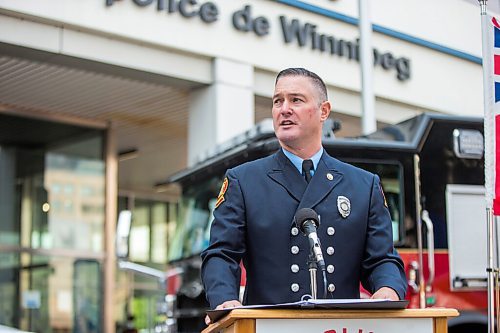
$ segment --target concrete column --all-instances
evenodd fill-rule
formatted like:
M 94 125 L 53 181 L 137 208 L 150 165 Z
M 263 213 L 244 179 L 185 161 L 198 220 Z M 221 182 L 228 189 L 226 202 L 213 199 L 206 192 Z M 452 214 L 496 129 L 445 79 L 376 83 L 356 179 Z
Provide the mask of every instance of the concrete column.
M 202 158 L 210 149 L 251 128 L 254 124 L 254 100 L 253 85 L 254 75 L 253 66 L 219 58 L 213 60 L 213 83 L 209 86 L 192 91 L 190 97 L 188 133 L 188 165 L 192 166 Z

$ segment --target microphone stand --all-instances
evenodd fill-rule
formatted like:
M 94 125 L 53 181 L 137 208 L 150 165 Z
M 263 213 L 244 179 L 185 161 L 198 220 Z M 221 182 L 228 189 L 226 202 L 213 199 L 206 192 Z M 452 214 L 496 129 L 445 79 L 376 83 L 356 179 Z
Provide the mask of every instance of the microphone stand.
M 310 275 L 311 295 L 312 299 L 317 299 L 317 280 L 316 275 L 317 269 L 317 265 L 314 253 L 312 250 L 309 256 L 308 263 L 308 264 Z

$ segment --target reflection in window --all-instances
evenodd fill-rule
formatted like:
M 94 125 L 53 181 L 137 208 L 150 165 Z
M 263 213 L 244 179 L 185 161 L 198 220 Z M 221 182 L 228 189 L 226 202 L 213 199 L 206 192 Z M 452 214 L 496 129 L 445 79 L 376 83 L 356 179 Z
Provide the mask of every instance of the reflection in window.
M 64 193 L 68 195 L 73 193 L 73 185 L 71 184 L 66 184 L 64 187 Z
M 64 203 L 64 212 L 70 214 L 73 212 L 73 202 L 70 200 L 65 200 Z
M 54 194 L 59 194 L 61 191 L 61 185 L 57 183 L 53 183 L 51 187 L 51 192 Z
M 175 204 L 160 201 L 140 199 L 135 199 L 132 211 L 132 220 L 129 244 L 129 254 L 131 260 L 144 263 L 149 262 L 159 264 L 166 264 L 167 260 L 167 245 L 169 241 L 169 232 L 172 228 L 174 223 L 170 223 L 170 219 L 174 219 L 176 211 L 174 208 Z
M 118 211 L 127 210 L 132 211 L 132 220 L 129 238 L 129 260 L 160 270 L 165 270 L 167 266 L 167 247 L 171 238 L 170 234 L 175 226 L 175 222 L 177 218 L 177 204 L 161 201 L 145 199 L 138 199 L 134 197 L 118 197 Z M 124 323 L 128 314 L 133 314 L 135 318 L 134 322 L 139 332 L 152 332 L 152 327 L 158 318 L 155 318 L 157 300 L 164 296 L 162 289 L 158 289 L 158 280 L 149 276 L 145 276 L 131 272 L 117 271 L 117 289 L 115 307 L 117 311 L 116 315 L 117 323 Z
M 81 206 L 82 212 L 84 214 L 90 214 L 95 213 L 100 214 L 104 214 L 104 206 L 101 204 L 82 204 L 82 208 Z
M 137 201 L 132 216 L 132 223 L 130 235 L 130 258 L 132 261 L 147 262 L 149 261 L 150 239 L 149 212 L 148 205 L 142 202 Z
M 80 190 L 83 197 L 87 197 L 92 195 L 93 193 L 93 189 L 90 187 L 85 185 L 83 186 L 82 186 Z
M 145 262 L 149 261 L 149 251 L 150 245 L 149 238 L 150 234 L 149 230 L 150 230 L 148 225 L 139 225 L 133 227 L 130 236 L 130 259 L 134 261 Z
M 62 192 L 48 193 L 48 202 L 52 205 L 48 213 L 48 224 L 53 246 L 57 248 L 74 248 L 83 250 L 102 251 L 102 244 L 96 244 L 95 239 L 102 239 L 102 228 L 104 221 L 104 211 L 103 206 L 104 196 L 82 196 L 82 188 L 87 187 L 91 184 L 95 187 L 104 188 L 104 163 L 100 161 L 90 161 L 74 156 L 61 155 L 49 152 L 46 156 L 45 187 L 51 189 L 58 188 L 58 184 L 64 184 Z
M 99 261 L 85 257 L 103 256 L 104 214 L 98 211 L 83 215 L 82 205 L 104 206 L 105 163 L 103 156 L 103 137 L 105 130 L 95 129 L 39 120 L 1 115 L 0 123 L 11 122 L 20 130 L 7 133 L 9 141 L 6 147 L 4 141 L 0 142 L 0 217 L 0 243 L 17 247 L 15 253 L 0 253 L 0 323 L 34 332 L 84 332 L 77 328 L 75 317 L 88 332 L 101 332 L 102 292 L 101 283 L 103 276 Z M 101 190 L 90 197 L 84 198 L 80 193 L 81 186 L 90 186 Z M 64 253 L 63 258 L 54 254 Z M 35 251 L 41 248 L 48 251 Z M 34 144 L 25 144 L 31 140 Z
M 166 263 L 167 259 L 167 228 L 168 224 L 167 215 L 167 206 L 165 203 L 157 202 L 151 205 L 152 234 L 151 238 L 151 252 L 151 261 L 157 263 Z

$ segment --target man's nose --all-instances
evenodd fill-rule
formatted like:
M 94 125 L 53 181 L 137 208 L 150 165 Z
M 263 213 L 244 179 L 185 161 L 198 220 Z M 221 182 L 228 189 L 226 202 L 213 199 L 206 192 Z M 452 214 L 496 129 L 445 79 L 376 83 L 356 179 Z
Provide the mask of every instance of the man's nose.
M 291 109 L 291 105 L 288 100 L 284 100 L 282 104 L 280 112 L 283 114 L 290 114 L 293 110 Z

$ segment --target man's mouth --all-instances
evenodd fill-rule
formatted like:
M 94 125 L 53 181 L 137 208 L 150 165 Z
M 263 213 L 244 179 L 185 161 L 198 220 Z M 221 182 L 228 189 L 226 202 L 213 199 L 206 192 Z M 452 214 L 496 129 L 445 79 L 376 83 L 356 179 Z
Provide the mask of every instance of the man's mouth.
M 287 126 L 294 125 L 295 123 L 289 120 L 285 120 L 281 122 L 280 125 L 281 126 Z

